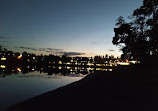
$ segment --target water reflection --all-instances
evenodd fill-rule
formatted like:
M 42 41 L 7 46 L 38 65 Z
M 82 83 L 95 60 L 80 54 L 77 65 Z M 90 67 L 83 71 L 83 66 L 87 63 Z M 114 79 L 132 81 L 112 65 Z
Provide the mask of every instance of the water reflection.
M 85 75 L 87 74 L 96 72 L 101 71 L 112 71 L 112 67 L 82 67 L 76 66 L 78 67 L 74 66 L 47 66 L 41 67 L 30 65 L 32 66 L 11 66 L 1 65 L 0 68 L 0 77 L 4 77 L 8 75 L 14 74 L 18 74 L 20 72 L 23 74 L 28 74 L 26 73 L 37 71 L 41 73 L 47 73 L 48 75 L 59 74 L 59 73 L 65 76 L 65 75 L 72 74 L 81 74 Z
M 55 74 L 49 75 L 45 73 L 39 73 L 38 71 L 30 72 L 26 73 L 28 74 L 22 74 L 22 71 L 24 71 L 18 68 L 16 70 L 15 68 L 16 74 L 12 74 L 8 76 L 3 74 L 2 73 L 4 72 L 1 72 L 1 76 L 6 76 L 4 77 L 0 77 L 0 111 L 5 111 L 6 108 L 14 104 L 18 103 L 35 96 L 42 94 L 60 87 L 82 79 L 85 75 L 75 74 L 68 74 L 65 76 L 63 76 L 60 72 L 59 74 Z M 19 71 L 20 70 L 21 70 L 21 72 Z

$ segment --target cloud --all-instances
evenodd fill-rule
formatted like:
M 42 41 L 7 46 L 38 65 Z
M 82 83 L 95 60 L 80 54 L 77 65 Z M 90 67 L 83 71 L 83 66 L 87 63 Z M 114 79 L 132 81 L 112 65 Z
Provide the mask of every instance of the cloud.
M 69 56 L 82 55 L 86 54 L 87 53 L 73 52 L 67 52 L 62 49 L 52 48 L 39 48 L 25 47 L 14 47 L 17 48 L 24 49 L 36 51 L 47 52 L 45 53 L 55 54 L 64 55 L 65 54 Z
M 83 55 L 87 53 L 85 53 L 73 52 L 63 52 L 63 54 L 65 54 L 69 56 L 79 55 Z
M 5 37 L 4 36 L 0 36 L 0 39 L 5 39 Z
M 45 51 L 45 48 L 37 48 L 38 51 Z
M 11 38 L 6 36 L 0 35 L 0 39 L 6 39 L 4 40 L 8 39 L 7 40 Z
M 50 48 L 45 48 L 46 50 L 53 51 L 62 51 L 64 49 L 60 49 Z
M 8 37 L 2 36 L 0 36 L 0 41 L 1 43 L 8 42 L 8 40 L 7 42 Z
M 110 49 L 109 51 L 116 51 L 111 49 Z
M 17 47 L 23 49 L 35 50 L 36 52 L 37 49 L 29 47 Z
M 39 48 L 25 47 L 14 47 L 16 48 L 25 49 L 37 51 L 51 52 L 56 52 L 64 50 L 62 49 L 49 48 Z

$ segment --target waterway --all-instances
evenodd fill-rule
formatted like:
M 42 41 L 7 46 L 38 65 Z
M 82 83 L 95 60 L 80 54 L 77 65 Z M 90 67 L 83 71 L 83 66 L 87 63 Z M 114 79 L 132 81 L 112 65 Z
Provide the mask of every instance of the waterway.
M 47 73 L 36 71 L 32 72 L 29 72 L 24 74 L 21 72 L 10 74 L 9 75 L 3 74 L 3 72 L 0 73 L 1 77 L 0 78 L 0 111 L 5 111 L 7 107 L 11 106 L 12 105 L 23 101 L 35 96 L 42 94 L 60 87 L 71 83 L 77 81 L 81 79 L 87 75 L 77 74 L 68 74 L 64 75 L 60 73 L 48 75 Z

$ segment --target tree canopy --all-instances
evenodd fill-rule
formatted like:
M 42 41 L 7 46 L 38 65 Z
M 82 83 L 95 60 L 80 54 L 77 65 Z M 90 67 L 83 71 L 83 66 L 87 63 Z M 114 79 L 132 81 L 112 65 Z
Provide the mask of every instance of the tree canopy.
M 117 23 L 116 24 L 117 28 L 114 28 L 115 36 L 113 37 L 113 41 L 112 41 L 114 45 L 121 46 L 121 49 L 126 57 L 132 57 L 136 59 L 142 60 L 145 58 L 143 57 L 152 56 L 158 55 L 158 0 L 144 0 L 143 3 L 143 5 L 138 8 L 139 9 L 134 10 L 132 15 L 128 18 L 130 22 L 126 22 L 124 18 L 121 16 L 117 19 Z

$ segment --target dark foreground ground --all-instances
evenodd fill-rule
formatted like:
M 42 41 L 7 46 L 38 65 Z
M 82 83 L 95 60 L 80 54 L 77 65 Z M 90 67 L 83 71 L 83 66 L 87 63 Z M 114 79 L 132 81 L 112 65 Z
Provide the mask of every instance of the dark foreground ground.
M 154 68 L 147 68 L 133 69 L 132 68 L 128 69 L 116 70 L 112 72 L 101 72 L 99 73 L 91 74 L 87 76 L 81 80 L 65 86 L 57 89 L 36 97 L 15 105 L 9 108 L 9 111 L 92 111 L 90 110 L 97 111 L 158 111 L 158 69 Z

